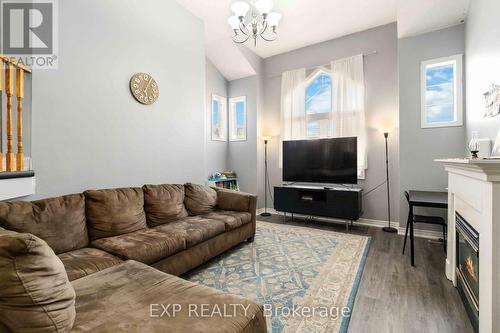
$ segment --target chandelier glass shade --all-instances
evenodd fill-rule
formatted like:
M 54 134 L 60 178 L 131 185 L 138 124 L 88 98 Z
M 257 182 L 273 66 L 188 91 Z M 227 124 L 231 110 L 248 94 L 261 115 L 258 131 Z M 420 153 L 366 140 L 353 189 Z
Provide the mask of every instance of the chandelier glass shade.
M 232 4 L 231 8 L 234 14 L 235 15 L 228 18 L 228 23 L 231 27 L 234 33 L 233 37 L 233 41 L 240 44 L 246 42 L 252 37 L 255 46 L 259 37 L 266 41 L 274 41 L 277 37 L 277 27 L 281 18 L 281 14 L 276 12 L 270 12 L 274 5 L 273 0 L 258 0 L 251 4 L 244 1 L 237 1 Z M 247 19 L 248 12 L 249 14 Z

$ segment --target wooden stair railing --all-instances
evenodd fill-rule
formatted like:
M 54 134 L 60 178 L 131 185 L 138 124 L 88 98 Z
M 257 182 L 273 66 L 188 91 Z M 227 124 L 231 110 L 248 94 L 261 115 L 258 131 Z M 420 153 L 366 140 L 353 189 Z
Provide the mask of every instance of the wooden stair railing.
M 0 172 L 4 171 L 3 168 L 3 137 L 2 128 L 3 124 L 2 113 L 2 88 L 4 87 L 6 98 L 6 126 L 7 148 L 5 155 L 6 166 L 4 170 L 8 172 L 17 171 L 24 171 L 23 134 L 23 109 L 24 87 L 24 73 L 31 73 L 31 69 L 21 64 L 17 64 L 4 55 L 0 54 Z M 14 159 L 13 142 L 14 137 L 13 128 L 12 100 L 14 93 L 14 79 L 16 88 L 15 92 L 17 100 L 17 153 Z M 2 87 L 2 77 L 4 64 L 5 66 L 5 85 Z M 15 71 L 15 79 L 14 76 L 14 69 Z
M 0 172 L 4 171 L 3 170 L 3 103 L 2 99 L 3 95 L 2 89 L 3 77 L 3 70 L 2 72 L 3 66 L 3 59 L 0 59 Z
M 6 86 L 5 90 L 7 98 L 7 108 L 6 113 L 7 129 L 7 142 L 6 165 L 6 172 L 14 171 L 14 164 L 13 141 L 12 113 L 12 96 L 14 92 L 13 87 L 14 87 L 13 80 L 14 82 L 13 71 L 13 67 L 11 63 L 6 63 L 5 74 Z
M 22 110 L 23 106 L 22 104 L 22 100 L 24 96 L 24 71 L 20 68 L 16 68 L 16 85 L 17 107 L 17 137 L 18 141 L 17 144 L 16 167 L 16 171 L 23 171 L 24 169 L 23 141 L 23 132 L 22 119 L 23 121 Z

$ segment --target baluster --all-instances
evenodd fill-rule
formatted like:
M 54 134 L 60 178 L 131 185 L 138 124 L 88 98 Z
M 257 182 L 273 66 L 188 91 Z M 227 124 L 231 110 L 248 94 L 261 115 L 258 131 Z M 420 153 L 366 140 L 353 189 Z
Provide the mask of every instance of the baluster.
M 3 80 L 3 58 L 0 58 L 0 172 L 4 171 L 3 170 L 3 105 L 2 101 L 3 93 L 2 86 Z
M 17 145 L 16 166 L 16 170 L 20 171 L 24 170 L 23 139 L 23 115 L 22 115 L 24 91 L 24 71 L 20 68 L 16 68 L 16 85 L 17 107 Z
M 9 61 L 6 65 L 5 73 L 7 102 L 7 142 L 6 165 L 6 171 L 14 171 L 14 154 L 12 148 L 13 139 L 12 116 L 12 107 L 13 85 L 13 79 L 14 81 L 13 72 L 13 66 Z

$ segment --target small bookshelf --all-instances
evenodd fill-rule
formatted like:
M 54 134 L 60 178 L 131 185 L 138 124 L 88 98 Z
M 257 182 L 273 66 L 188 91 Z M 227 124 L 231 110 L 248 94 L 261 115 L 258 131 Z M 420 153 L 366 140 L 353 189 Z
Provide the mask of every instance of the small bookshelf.
M 228 177 L 224 178 L 209 178 L 206 185 L 210 186 L 222 188 L 226 189 L 239 191 L 239 187 L 238 178 L 234 177 Z

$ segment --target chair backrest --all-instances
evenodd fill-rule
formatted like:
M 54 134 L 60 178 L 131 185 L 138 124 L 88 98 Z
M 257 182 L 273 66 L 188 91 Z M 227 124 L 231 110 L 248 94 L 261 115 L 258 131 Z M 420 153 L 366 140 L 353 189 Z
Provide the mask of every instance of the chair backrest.
M 407 191 L 405 191 L 405 196 L 409 204 L 410 199 L 409 198 L 409 192 Z

